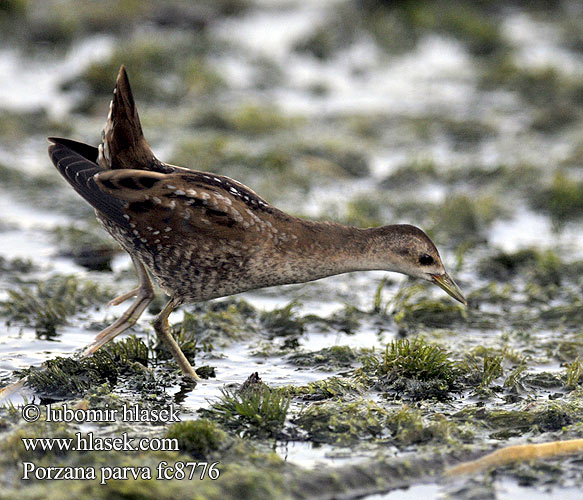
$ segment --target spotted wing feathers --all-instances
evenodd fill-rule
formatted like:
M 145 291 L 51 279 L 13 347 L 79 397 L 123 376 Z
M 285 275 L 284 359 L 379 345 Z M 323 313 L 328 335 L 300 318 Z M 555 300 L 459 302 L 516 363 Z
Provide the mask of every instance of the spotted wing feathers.
M 139 221 L 140 225 L 150 227 L 170 227 L 175 231 L 187 233 L 210 232 L 218 237 L 223 233 L 230 238 L 240 238 L 245 230 L 254 224 L 258 217 L 245 207 L 243 202 L 221 189 L 202 183 L 196 173 L 185 173 L 163 174 L 138 170 L 123 169 L 103 172 L 96 176 L 96 183 L 102 191 L 125 202 L 125 213 L 132 222 Z

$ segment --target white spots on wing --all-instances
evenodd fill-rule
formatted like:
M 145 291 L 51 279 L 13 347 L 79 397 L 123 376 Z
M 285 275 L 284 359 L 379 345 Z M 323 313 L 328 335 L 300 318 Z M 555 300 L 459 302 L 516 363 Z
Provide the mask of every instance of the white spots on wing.
M 205 192 L 201 192 L 201 194 L 200 195 L 203 200 L 208 200 L 210 198 L 210 194 Z
M 211 225 L 211 222 L 207 219 L 203 217 L 201 217 L 200 220 L 201 221 L 207 225 Z
M 197 191 L 193 189 L 188 189 L 187 192 L 188 195 L 193 197 L 197 195 Z
M 136 230 L 134 229 L 132 232 L 135 236 L 139 236 L 140 233 Z
M 143 243 L 147 243 L 147 239 L 145 238 L 140 238 L 140 241 Z
M 181 190 L 182 189 L 177 189 L 176 191 L 175 189 L 175 194 L 178 195 L 182 196 L 186 194 L 185 191 Z
M 152 234 L 155 235 L 159 235 L 160 233 L 160 231 L 156 230 L 155 232 L 154 230 Z
M 172 190 L 176 190 L 177 188 L 176 186 L 168 184 L 169 185 L 166 185 L 167 188 Z
M 124 214 L 123 217 L 127 220 L 131 219 L 129 218 L 131 217 L 127 214 Z
M 161 199 L 155 196 L 152 198 L 154 203 L 157 204 L 157 205 L 162 203 Z
M 176 206 L 176 202 L 177 201 L 173 200 L 168 204 L 170 205 L 168 205 L 170 209 L 174 210 Z
M 219 183 L 222 183 L 222 180 L 220 178 L 216 177 L 214 177 L 214 180 Z
M 155 239 L 154 242 L 156 244 L 160 243 L 162 241 L 159 239 Z
M 236 221 L 239 223 L 243 222 L 244 220 L 240 213 L 235 208 L 231 208 L 230 211 Z
M 164 229 L 165 232 L 169 232 L 173 230 L 172 229 L 170 226 L 166 226 Z

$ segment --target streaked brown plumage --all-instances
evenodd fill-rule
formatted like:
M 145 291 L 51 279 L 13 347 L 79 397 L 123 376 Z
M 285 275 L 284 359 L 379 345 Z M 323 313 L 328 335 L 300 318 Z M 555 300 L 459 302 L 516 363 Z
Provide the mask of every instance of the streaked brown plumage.
M 446 273 L 435 245 L 420 229 L 409 225 L 394 225 L 377 228 L 362 229 L 329 222 L 314 222 L 291 216 L 274 207 L 246 186 L 225 176 L 168 165 L 156 159 L 144 138 L 126 72 L 122 66 L 119 73 L 107 122 L 99 148 L 66 139 L 50 138 L 49 154 L 56 167 L 80 195 L 94 207 L 98 218 L 107 230 L 132 257 L 138 273 L 139 287 L 113 300 L 115 305 L 135 296 L 136 300 L 118 321 L 100 333 L 84 354 L 89 354 L 135 323 L 154 296 L 149 274 L 153 276 L 171 299 L 154 322 L 156 331 L 169 347 L 185 374 L 198 378 L 170 334 L 167 317 L 174 308 L 184 302 L 202 301 L 268 286 L 304 282 L 351 271 L 379 269 L 404 273 L 434 282 L 459 301 L 466 303 L 460 290 Z

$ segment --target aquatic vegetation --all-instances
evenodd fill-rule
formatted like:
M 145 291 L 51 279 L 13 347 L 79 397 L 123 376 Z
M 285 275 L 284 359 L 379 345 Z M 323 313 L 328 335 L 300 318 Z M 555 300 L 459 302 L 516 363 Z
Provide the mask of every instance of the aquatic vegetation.
M 215 423 L 205 419 L 198 420 L 190 420 L 174 423 L 168 427 L 164 437 L 177 439 L 179 448 L 183 452 L 187 453 L 197 459 L 208 459 L 212 453 L 217 451 L 220 447 L 224 445 L 228 435 Z
M 79 360 L 68 358 L 58 357 L 46 361 L 39 371 L 33 368 L 19 372 L 23 376 L 28 376 L 26 385 L 33 388 L 35 392 L 44 397 L 56 400 L 82 396 L 91 389 L 108 382 L 112 386 L 117 382 L 118 370 L 112 357 L 107 351 L 99 351 L 91 357 Z
M 288 130 L 298 123 L 297 119 L 292 118 L 285 116 L 279 109 L 272 107 L 268 108 L 250 104 L 237 109 L 229 116 L 229 120 L 232 125 L 234 131 L 241 133 L 253 135 L 267 133 L 271 133 L 275 130 L 282 129 Z
M 397 445 L 401 447 L 405 447 L 417 444 L 432 442 L 448 442 L 456 431 L 455 425 L 449 423 L 445 417 L 440 418 L 436 418 L 434 422 L 428 422 L 424 419 L 420 410 L 403 405 L 403 407 L 391 415 L 387 421 L 387 426 L 392 434 L 392 438 Z
M 570 178 L 562 171 L 557 171 L 554 176 L 551 185 L 545 188 L 536 196 L 531 199 L 531 203 L 534 208 L 548 213 L 555 223 L 559 225 L 563 224 L 573 219 L 583 216 L 583 182 L 577 181 Z
M 10 259 L 0 255 L 0 273 L 5 274 L 9 274 L 20 275 L 29 273 L 37 270 L 37 266 L 29 259 L 23 259 L 19 257 L 14 258 Z
M 450 196 L 438 207 L 431 213 L 435 214 L 433 232 L 440 233 L 440 236 L 454 242 L 469 244 L 468 242 L 476 244 L 483 240 L 485 231 L 491 223 L 504 213 L 496 199 L 488 196 L 474 197 L 467 195 Z
M 109 354 L 117 365 L 128 365 L 137 362 L 147 367 L 149 359 L 150 354 L 147 346 L 142 339 L 139 338 L 134 335 L 128 337 L 115 342 L 107 343 L 102 349 Z
M 395 340 L 387 345 L 376 370 L 378 375 L 390 377 L 412 377 L 422 380 L 441 379 L 445 381 L 452 382 L 455 376 L 455 363 L 449 359 L 449 354 L 440 347 L 428 344 L 420 337 L 413 340 L 405 339 Z
M 34 287 L 23 286 L 18 289 L 8 290 L 8 300 L 0 302 L 0 315 L 7 317 L 7 324 L 25 325 L 34 327 L 38 335 L 55 335 L 58 327 L 67 323 L 71 316 L 90 307 L 102 304 L 111 296 L 108 291 L 93 283 L 84 282 L 73 276 L 54 276 L 46 281 L 38 283 Z
M 295 300 L 282 308 L 277 308 L 270 311 L 261 312 L 259 319 L 261 326 L 271 338 L 276 337 L 301 336 L 305 330 L 305 326 L 303 318 L 298 317 L 296 309 L 298 304 Z
M 316 401 L 334 398 L 342 398 L 349 395 L 361 395 L 367 391 L 367 386 L 354 377 L 346 377 L 332 376 L 318 381 L 312 382 L 304 386 L 291 386 L 287 388 L 290 394 L 301 398 L 308 401 Z
M 291 354 L 288 358 L 291 363 L 298 366 L 311 367 L 320 367 L 331 371 L 349 367 L 358 359 L 358 355 L 353 349 L 348 346 L 331 346 L 315 352 L 299 352 Z
M 452 391 L 459 387 L 457 380 L 459 373 L 457 363 L 450 359 L 450 353 L 438 346 L 428 344 L 423 338 L 419 337 L 412 340 L 406 339 L 398 339 L 390 342 L 380 356 L 374 354 L 366 355 L 361 358 L 362 367 L 354 371 L 356 379 L 373 387 L 396 397 L 417 400 L 436 398 L 437 399 L 446 399 Z
M 379 438 L 383 435 L 385 426 L 390 414 L 387 411 L 372 401 L 364 399 L 359 399 L 353 402 L 345 402 L 334 400 L 310 404 L 298 417 L 294 419 L 294 423 L 309 434 L 310 440 L 316 443 L 331 443 L 343 446 L 354 444 L 361 440 L 367 440 Z
M 411 188 L 420 184 L 418 183 L 428 183 L 435 182 L 440 180 L 440 173 L 434 161 L 429 158 L 419 158 L 406 163 L 396 169 L 381 181 L 380 186 L 387 189 Z
M 282 388 L 271 388 L 263 383 L 257 377 L 250 382 L 243 385 L 240 390 L 221 389 L 221 398 L 212 404 L 208 410 L 201 411 L 203 415 L 222 424 L 226 428 L 244 437 L 271 438 L 277 438 L 283 428 L 291 399 L 287 391 Z
M 39 446 L 34 449 L 26 449 L 22 440 L 28 438 L 37 438 L 40 436 L 49 436 L 57 438 L 73 438 L 74 434 L 73 429 L 66 424 L 57 422 L 47 422 L 42 419 L 33 423 L 24 423 L 13 430 L 10 434 L 0 441 L 0 463 L 4 465 L 18 466 L 22 470 L 22 461 L 33 461 L 37 462 L 45 459 L 49 462 L 54 462 L 56 460 L 62 460 L 64 456 L 68 454 L 68 451 L 55 446 L 51 449 L 45 449 Z
M 383 207 L 377 200 L 370 196 L 362 195 L 352 199 L 346 204 L 346 214 L 343 218 L 344 223 L 361 227 L 370 227 L 381 226 L 383 223 Z
M 414 297 L 420 294 L 425 289 L 420 285 L 415 285 L 402 290 L 395 295 L 392 305 L 394 312 L 393 318 L 398 325 L 405 329 L 423 326 L 430 328 L 448 328 L 455 324 L 462 323 L 466 323 L 468 314 L 464 307 L 445 300 L 437 300 L 425 298 L 421 300 L 414 300 Z
M 231 298 L 206 304 L 192 306 L 191 311 L 185 310 L 182 321 L 174 325 L 174 334 L 178 343 L 183 349 L 187 357 L 193 356 L 198 349 L 207 352 L 213 351 L 214 346 L 227 345 L 233 341 L 252 335 L 258 329 L 257 320 L 257 312 L 249 303 L 242 299 Z
M 473 352 L 464 359 L 459 365 L 460 371 L 465 373 L 469 383 L 474 386 L 477 386 L 479 390 L 483 390 L 487 388 L 497 379 L 504 375 L 503 362 L 503 356 L 486 352 L 482 356 L 476 355 L 479 353 Z
M 566 382 L 565 384 L 567 388 L 574 389 L 583 383 L 583 358 L 578 358 L 570 363 L 566 364 Z

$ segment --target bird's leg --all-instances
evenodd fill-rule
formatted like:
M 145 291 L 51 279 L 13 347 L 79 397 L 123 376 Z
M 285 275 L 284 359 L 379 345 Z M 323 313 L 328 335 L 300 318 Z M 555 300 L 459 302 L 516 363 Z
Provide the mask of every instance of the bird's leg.
M 83 358 L 87 357 L 95 352 L 102 346 L 127 329 L 135 324 L 143 312 L 154 299 L 154 291 L 152 283 L 148 274 L 143 264 L 136 258 L 132 257 L 138 277 L 139 284 L 137 288 L 114 299 L 111 303 L 118 304 L 126 300 L 132 296 L 136 295 L 136 299 L 126 311 L 111 325 L 100 332 L 92 343 L 82 353 Z
M 140 289 L 139 285 L 138 287 L 111 300 L 107 303 L 107 307 L 116 306 L 124 302 L 133 297 L 137 296 L 140 290 Z
M 179 300 L 171 298 L 153 322 L 154 328 L 158 336 L 165 344 L 171 353 L 185 375 L 192 377 L 195 380 L 200 380 L 200 378 L 195 371 L 187 359 L 171 333 L 168 321 L 169 314 L 180 304 Z

